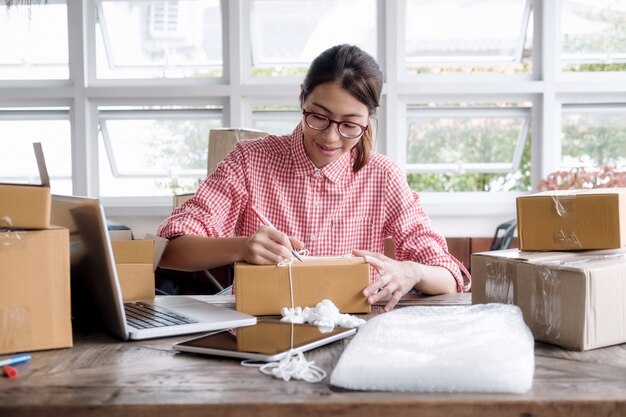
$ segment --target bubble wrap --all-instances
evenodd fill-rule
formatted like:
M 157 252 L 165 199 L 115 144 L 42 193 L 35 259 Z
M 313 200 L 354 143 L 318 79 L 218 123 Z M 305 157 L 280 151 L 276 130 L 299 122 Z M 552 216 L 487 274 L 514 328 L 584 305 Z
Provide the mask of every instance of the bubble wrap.
M 374 317 L 361 327 L 340 358 L 331 376 L 330 384 L 348 389 L 417 392 L 480 392 L 523 393 L 531 389 L 534 372 L 534 342 L 531 332 L 524 323 L 521 312 L 517 306 L 501 304 L 485 304 L 468 306 L 407 307 Z

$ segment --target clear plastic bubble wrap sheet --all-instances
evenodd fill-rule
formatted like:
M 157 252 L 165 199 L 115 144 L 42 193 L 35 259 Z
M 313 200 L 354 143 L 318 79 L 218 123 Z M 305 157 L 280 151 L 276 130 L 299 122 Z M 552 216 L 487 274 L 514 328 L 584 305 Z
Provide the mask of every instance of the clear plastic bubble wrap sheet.
M 374 317 L 361 327 L 340 358 L 331 376 L 331 385 L 350 389 L 365 390 L 418 392 L 477 392 L 524 393 L 532 387 L 534 368 L 534 341 L 531 332 L 524 323 L 520 309 L 516 306 L 501 304 L 485 304 L 468 306 L 407 307 Z

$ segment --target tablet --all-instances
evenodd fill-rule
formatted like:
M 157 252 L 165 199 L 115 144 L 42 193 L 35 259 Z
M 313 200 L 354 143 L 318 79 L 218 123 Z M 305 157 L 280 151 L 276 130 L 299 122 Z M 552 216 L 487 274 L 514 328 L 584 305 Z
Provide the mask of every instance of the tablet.
M 267 319 L 259 321 L 254 325 L 236 328 L 213 333 L 175 344 L 173 348 L 178 351 L 220 356 L 250 359 L 258 361 L 277 361 L 288 355 L 291 349 L 304 352 L 355 334 L 357 330 L 337 327 L 328 332 L 322 332 L 317 326 L 306 324 L 296 324 Z

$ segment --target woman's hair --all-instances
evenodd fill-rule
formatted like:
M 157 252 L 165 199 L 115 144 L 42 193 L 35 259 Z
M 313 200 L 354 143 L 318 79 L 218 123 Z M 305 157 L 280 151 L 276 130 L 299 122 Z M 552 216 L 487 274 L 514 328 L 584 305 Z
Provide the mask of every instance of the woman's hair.
M 383 74 L 373 57 L 356 46 L 345 44 L 330 47 L 313 60 L 301 88 L 300 105 L 303 106 L 306 99 L 318 85 L 332 82 L 337 83 L 368 108 L 369 116 L 373 115 L 380 104 L 383 82 Z M 361 139 L 356 146 L 356 159 L 353 165 L 353 171 L 356 172 L 367 163 L 373 146 L 372 127 L 370 122 Z

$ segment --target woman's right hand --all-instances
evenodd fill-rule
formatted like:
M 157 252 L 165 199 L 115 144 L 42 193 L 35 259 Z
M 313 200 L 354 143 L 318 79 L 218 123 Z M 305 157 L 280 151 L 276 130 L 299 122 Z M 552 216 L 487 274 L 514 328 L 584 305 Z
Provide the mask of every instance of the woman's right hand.
M 277 264 L 281 262 L 285 259 L 289 259 L 293 256 L 291 249 L 299 250 L 304 247 L 304 243 L 294 237 L 290 237 L 276 229 L 263 225 L 257 229 L 255 233 L 246 240 L 246 245 L 244 251 L 244 261 L 253 264 Z

